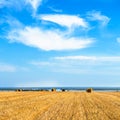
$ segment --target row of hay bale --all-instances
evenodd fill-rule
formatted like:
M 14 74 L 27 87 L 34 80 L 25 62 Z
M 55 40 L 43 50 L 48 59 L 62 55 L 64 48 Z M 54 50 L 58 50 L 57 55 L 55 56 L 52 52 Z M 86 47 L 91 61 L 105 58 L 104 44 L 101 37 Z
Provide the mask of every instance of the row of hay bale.
M 93 89 L 91 88 L 89 88 L 85 90 L 87 91 L 85 92 L 89 93 L 93 92 Z M 52 92 L 56 91 L 56 88 L 52 88 L 51 90 Z M 62 93 L 63 92 L 67 91 L 65 89 L 61 89 Z
M 86 89 L 86 91 L 87 93 L 91 93 L 94 90 L 91 88 Z M 26 90 L 23 90 L 23 89 L 18 89 L 16 90 L 18 92 L 26 91 Z M 57 91 L 56 88 L 53 88 L 50 90 L 53 92 Z M 67 91 L 65 89 L 61 89 L 62 92 L 64 92 Z M 39 90 L 39 91 L 49 91 L 49 90 L 44 90 L 44 89 Z M 27 91 L 28 91 L 28 90 Z M 38 90 L 37 90 L 38 91 Z
M 19 89 L 14 90 L 17 92 L 28 91 L 50 91 L 48 90 L 43 89 L 37 90 L 27 90 Z M 52 88 L 51 91 L 53 92 L 57 91 L 56 88 Z M 66 89 L 62 89 L 60 90 L 64 92 L 65 90 Z
M 56 88 L 52 88 L 51 91 L 53 92 L 57 91 Z M 67 91 L 65 89 L 61 89 L 62 93 L 63 92 Z
M 19 89 L 14 90 L 17 92 L 28 91 L 50 91 L 45 89 L 35 90 L 29 90 Z

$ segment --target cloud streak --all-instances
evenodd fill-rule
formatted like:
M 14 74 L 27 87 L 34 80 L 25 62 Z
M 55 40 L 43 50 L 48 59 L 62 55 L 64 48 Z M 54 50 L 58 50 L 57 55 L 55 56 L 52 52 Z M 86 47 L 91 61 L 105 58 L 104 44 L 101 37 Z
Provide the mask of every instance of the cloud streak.
M 47 61 L 48 62 L 42 61 L 44 62 L 40 61 L 41 62 L 37 61 L 33 61 L 29 63 L 36 66 L 47 66 L 51 65 L 51 63 Z
M 52 22 L 60 25 L 63 26 L 70 28 L 73 27 L 77 27 L 82 26 L 80 27 L 88 28 L 88 24 L 84 19 L 79 17 L 79 16 L 72 15 L 58 14 L 43 14 L 45 15 L 40 15 L 39 18 L 43 20 Z
M 110 19 L 110 18 L 106 16 L 101 14 L 101 12 L 97 11 L 91 11 L 93 12 L 88 12 L 87 16 L 88 14 L 88 19 L 92 21 L 98 21 L 103 28 L 105 26 L 109 23 Z
M 60 9 L 56 9 L 53 7 L 47 7 L 52 11 L 57 13 L 61 13 L 64 12 Z
M 34 47 L 44 50 L 48 51 L 51 50 L 63 50 L 80 49 L 88 47 L 92 44 L 94 40 L 91 38 L 84 38 L 68 37 L 64 37 L 66 36 L 62 33 L 54 30 L 44 30 L 37 27 L 25 27 L 25 29 L 15 30 L 13 30 L 8 34 L 7 39 L 11 42 L 15 42 L 22 43 L 28 46 Z
M 3 63 L 0 63 L 0 72 L 15 72 L 16 71 L 16 67 L 15 66 Z
M 60 86 L 60 83 L 58 81 L 52 80 L 41 80 L 43 81 L 39 80 L 39 82 L 36 82 L 35 80 L 32 82 L 26 82 L 16 85 L 18 87 L 56 87 Z
M 34 11 L 36 12 L 38 8 L 41 4 L 43 0 L 26 0 L 26 2 L 30 4 Z
M 17 1 L 13 0 L 0 0 L 0 8 L 4 8 L 5 7 L 11 9 L 18 10 L 19 11 L 21 10 L 25 7 L 26 3 L 25 5 L 26 1 L 25 0 L 21 0 Z
M 60 57 L 56 57 L 53 59 L 60 60 L 77 60 L 90 61 L 95 61 L 108 62 L 120 62 L 120 56 L 64 56 Z
M 33 11 L 31 12 L 35 13 L 40 5 L 41 5 L 43 0 L 21 0 L 17 1 L 13 0 L 0 0 L 0 8 L 6 7 L 12 9 L 10 8 L 17 10 L 22 10 L 24 8 L 28 8 L 30 5 Z
M 103 75 L 110 75 L 108 74 L 115 75 L 119 75 L 119 73 L 120 67 L 119 69 L 120 61 L 120 56 L 60 56 L 62 57 L 55 56 L 57 57 L 53 57 L 45 61 L 36 61 L 29 63 L 32 65 L 36 66 L 38 68 L 46 70 L 46 68 L 51 72 L 56 72 L 72 74 L 79 74 L 92 75 L 96 74 Z
M 120 43 L 120 37 L 118 37 L 117 40 L 118 43 Z

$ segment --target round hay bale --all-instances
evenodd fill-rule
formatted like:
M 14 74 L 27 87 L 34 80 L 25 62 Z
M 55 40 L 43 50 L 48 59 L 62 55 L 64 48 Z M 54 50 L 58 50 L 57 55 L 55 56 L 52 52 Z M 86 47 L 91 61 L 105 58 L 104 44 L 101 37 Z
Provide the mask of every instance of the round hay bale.
M 86 91 L 86 92 L 90 93 L 94 90 L 92 88 L 88 88 Z
M 62 92 L 65 92 L 65 89 L 62 89 Z
M 15 91 L 19 92 L 24 91 L 22 89 L 18 89 Z
M 56 88 L 52 88 L 51 91 L 54 92 L 56 91 Z

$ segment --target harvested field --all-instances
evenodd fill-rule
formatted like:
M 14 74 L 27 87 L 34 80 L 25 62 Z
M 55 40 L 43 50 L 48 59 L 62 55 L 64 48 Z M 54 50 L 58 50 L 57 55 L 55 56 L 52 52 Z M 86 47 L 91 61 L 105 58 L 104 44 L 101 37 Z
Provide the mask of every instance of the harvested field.
M 120 92 L 94 92 L 90 93 L 82 92 L 0 92 L 0 120 L 120 120 Z

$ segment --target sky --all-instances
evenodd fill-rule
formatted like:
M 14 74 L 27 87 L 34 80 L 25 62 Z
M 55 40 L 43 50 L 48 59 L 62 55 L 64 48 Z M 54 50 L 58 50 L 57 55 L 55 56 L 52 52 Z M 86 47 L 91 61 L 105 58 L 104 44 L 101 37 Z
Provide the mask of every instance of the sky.
M 120 0 L 0 0 L 0 87 L 83 87 L 87 86 L 102 87 L 120 87 L 120 20 L 120 6 L 119 8 Z

